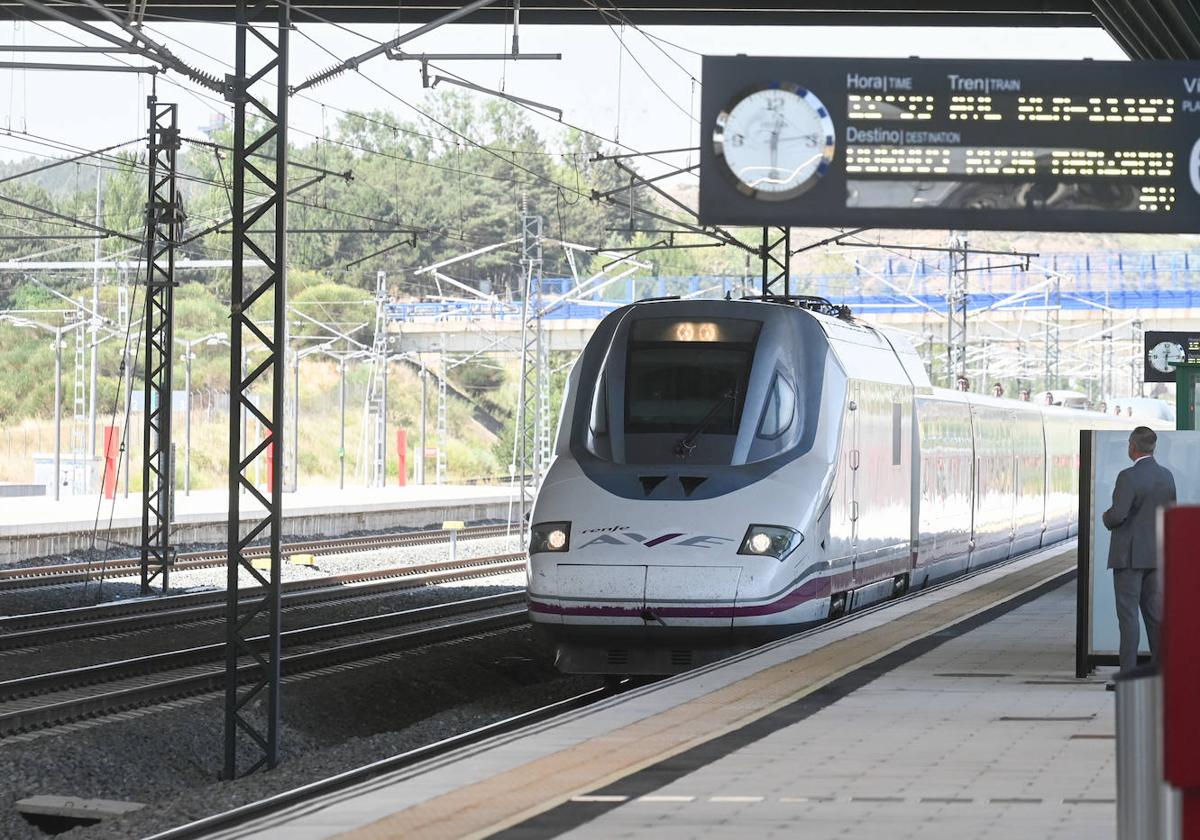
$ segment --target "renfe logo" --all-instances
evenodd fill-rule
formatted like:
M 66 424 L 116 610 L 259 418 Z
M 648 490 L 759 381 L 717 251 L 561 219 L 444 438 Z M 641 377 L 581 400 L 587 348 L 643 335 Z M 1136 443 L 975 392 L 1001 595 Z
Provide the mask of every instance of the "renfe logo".
M 1197 140 L 1192 149 L 1189 162 L 1189 171 L 1192 187 L 1198 193 L 1200 193 L 1200 140 Z

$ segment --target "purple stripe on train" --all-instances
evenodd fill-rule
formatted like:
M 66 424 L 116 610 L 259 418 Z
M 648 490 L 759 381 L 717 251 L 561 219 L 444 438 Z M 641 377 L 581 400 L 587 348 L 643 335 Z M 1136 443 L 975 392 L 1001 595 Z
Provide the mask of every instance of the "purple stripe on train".
M 735 618 L 768 615 L 786 611 L 806 602 L 830 595 L 831 587 L 828 578 L 819 578 L 807 582 L 776 601 L 760 605 L 708 607 L 702 606 L 665 606 L 649 605 L 656 616 L 663 618 Z M 598 606 L 565 606 L 530 600 L 529 611 L 548 615 L 640 618 L 643 613 L 642 607 Z

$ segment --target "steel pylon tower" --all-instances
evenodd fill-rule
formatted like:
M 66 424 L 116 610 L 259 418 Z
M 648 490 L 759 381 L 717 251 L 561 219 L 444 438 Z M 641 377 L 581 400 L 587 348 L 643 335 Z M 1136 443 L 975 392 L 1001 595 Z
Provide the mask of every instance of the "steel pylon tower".
M 539 325 L 537 347 L 537 444 L 536 461 L 538 482 L 548 468 L 552 454 L 552 441 L 553 415 L 551 397 L 551 373 L 548 338 L 539 319 Z
M 435 483 L 440 485 L 447 480 L 448 460 L 448 455 L 447 451 L 449 439 L 448 422 L 448 388 L 447 381 L 449 368 L 445 349 L 446 337 L 443 332 L 439 349 L 439 358 L 440 374 L 438 378 L 438 399 L 436 417 L 436 429 L 437 441 L 435 469 Z
M 1099 398 L 1103 399 L 1113 396 L 1114 370 L 1114 345 L 1112 329 L 1112 311 L 1105 309 L 1102 315 L 1101 351 L 1099 385 Z
M 128 272 L 123 269 L 118 274 L 117 296 L 118 326 L 123 331 L 129 327 L 130 319 L 130 298 L 129 279 Z
M 180 142 L 176 104 L 159 103 L 153 95 L 148 98 L 149 120 L 149 185 L 147 205 L 145 320 L 142 351 L 144 375 L 141 562 L 141 594 L 149 594 L 156 579 L 163 595 L 168 589 L 172 554 L 170 528 L 173 497 L 172 442 L 172 387 L 173 299 L 176 243 L 180 238 L 184 219 L 176 179 L 176 163 Z
M 523 201 L 521 221 L 521 266 L 523 274 L 522 333 L 522 361 L 516 433 L 516 464 L 519 482 L 519 522 L 524 540 L 528 531 L 527 516 L 531 510 L 534 494 L 539 483 L 543 466 L 540 459 L 538 433 L 540 422 L 539 414 L 541 377 L 539 372 L 543 339 L 542 330 L 541 299 L 543 259 L 542 248 L 542 217 L 531 214 Z
M 1142 358 L 1144 338 L 1143 324 L 1141 320 L 1133 320 L 1130 326 L 1130 396 L 1143 396 L 1143 386 L 1142 379 L 1143 369 Z
M 226 81 L 226 96 L 234 105 L 233 216 L 231 306 L 229 477 L 226 627 L 226 669 L 223 773 L 227 780 L 278 765 L 280 730 L 281 637 L 280 633 L 282 470 L 278 470 L 265 493 L 252 482 L 253 465 L 271 449 L 280 457 L 285 450 L 283 440 L 287 286 L 286 273 L 288 118 L 288 36 L 291 27 L 288 2 L 235 0 L 235 70 Z M 263 439 L 242 452 L 242 409 L 257 418 L 264 432 Z M 269 545 L 269 566 L 265 573 L 254 567 L 245 553 L 249 545 L 266 540 Z M 265 350 L 265 359 L 242 370 L 243 352 L 253 340 Z M 270 388 L 265 412 L 251 398 L 255 386 Z M 248 514 L 248 526 L 242 527 L 242 512 Z M 243 573 L 249 578 L 244 588 L 239 579 Z M 262 268 L 248 264 L 260 260 Z
M 1045 390 L 1053 390 L 1058 387 L 1060 366 L 1061 340 L 1060 316 L 1061 304 L 1061 278 L 1056 274 L 1048 278 L 1050 281 L 1046 290 L 1046 315 L 1044 340 L 1045 360 L 1044 370 Z
M 87 485 L 90 465 L 86 461 L 87 396 L 86 386 L 87 372 L 86 362 L 87 340 L 84 327 L 80 327 L 74 330 L 75 344 L 73 390 L 73 411 L 71 440 L 72 460 L 71 470 L 72 480 L 72 492 L 76 495 L 87 492 L 91 489 Z M 81 299 L 75 312 L 76 318 L 81 324 L 89 320 Z
M 947 325 L 947 386 L 953 386 L 957 377 L 966 377 L 967 367 L 968 244 L 965 238 L 952 238 L 948 254 Z
M 364 477 L 368 487 L 386 487 L 387 452 L 386 429 L 387 378 L 388 371 L 387 298 L 386 273 L 380 270 L 377 274 L 375 331 L 371 354 L 371 366 L 368 385 L 366 417 L 369 423 L 369 430 L 366 434 L 370 455 L 364 461 L 368 474 Z
M 760 250 L 762 287 L 761 291 L 762 295 L 790 295 L 790 228 L 780 228 L 762 227 L 762 242 Z
M 123 474 L 124 496 L 128 498 L 129 490 L 130 457 L 132 449 L 129 439 L 131 425 L 130 421 L 134 374 L 129 346 L 127 341 L 122 348 L 121 369 L 121 378 L 124 383 L 123 407 L 124 411 L 122 435 L 119 446 L 118 474 Z M 128 337 L 131 333 L 131 310 L 129 276 L 128 270 L 121 268 L 118 273 L 117 299 L 118 321 L 121 332 Z

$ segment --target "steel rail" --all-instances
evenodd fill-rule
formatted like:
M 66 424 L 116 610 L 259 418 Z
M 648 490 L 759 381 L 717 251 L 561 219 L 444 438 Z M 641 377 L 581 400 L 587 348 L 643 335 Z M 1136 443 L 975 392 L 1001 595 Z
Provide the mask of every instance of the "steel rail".
M 216 591 L 126 601 L 94 606 L 0 618 L 0 650 L 42 646 L 72 639 L 138 632 L 160 626 L 223 620 L 225 591 Z M 520 572 L 526 568 L 523 553 L 507 553 L 482 557 L 348 573 L 284 584 L 283 607 L 289 609 L 337 601 L 358 600 L 401 590 Z
M 0 569 L 0 591 L 72 583 L 97 581 L 136 573 L 140 567 L 140 559 L 123 558 L 118 560 L 21 567 Z M 304 554 L 322 555 L 366 551 L 384 548 L 426 545 L 449 541 L 451 532 L 444 530 L 427 530 L 400 533 L 296 542 L 281 546 L 285 555 Z M 222 549 L 180 553 L 171 569 L 175 572 L 224 566 L 226 558 Z M 478 539 L 504 536 L 510 528 L 502 524 L 477 526 L 457 531 L 457 539 Z M 269 546 L 255 546 L 245 552 L 248 557 L 269 557 Z
M 0 737 L 26 732 L 203 693 L 222 691 L 225 684 L 224 643 L 213 644 L 7 681 L 0 684 Z M 520 591 L 292 630 L 282 634 L 286 646 L 293 649 L 282 658 L 284 674 L 291 675 L 520 625 L 526 622 L 525 593 Z M 247 655 L 239 666 L 238 673 L 250 680 L 256 672 L 252 658 Z M 251 642 L 265 641 L 265 636 L 251 638 Z M 429 624 L 413 630 L 412 624 Z

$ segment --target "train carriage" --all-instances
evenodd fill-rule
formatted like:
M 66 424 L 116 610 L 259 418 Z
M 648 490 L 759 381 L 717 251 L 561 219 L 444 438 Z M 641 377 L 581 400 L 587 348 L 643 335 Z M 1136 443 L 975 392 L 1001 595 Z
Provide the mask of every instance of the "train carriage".
M 530 620 L 560 669 L 571 673 L 662 674 L 678 672 L 917 587 L 1068 538 L 1075 534 L 1079 429 L 1120 427 L 1122 421 L 1105 415 L 932 388 L 920 358 L 904 338 L 850 318 L 847 312 L 817 298 L 773 298 L 735 301 L 658 300 L 622 307 L 603 319 L 570 375 L 552 462 L 532 511 L 528 572 Z

